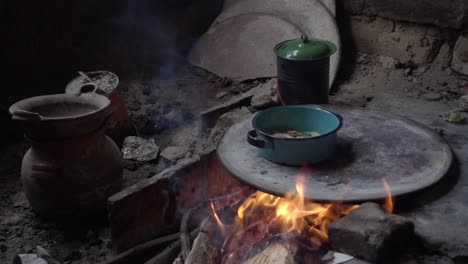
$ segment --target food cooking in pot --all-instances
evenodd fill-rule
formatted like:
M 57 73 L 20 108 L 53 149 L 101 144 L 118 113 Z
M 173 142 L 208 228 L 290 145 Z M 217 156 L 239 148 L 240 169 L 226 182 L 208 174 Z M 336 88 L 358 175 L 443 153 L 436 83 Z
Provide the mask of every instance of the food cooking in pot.
M 272 136 L 283 138 L 302 138 L 315 137 L 320 136 L 320 133 L 312 131 L 303 131 L 289 130 L 285 132 L 274 132 L 273 131 Z

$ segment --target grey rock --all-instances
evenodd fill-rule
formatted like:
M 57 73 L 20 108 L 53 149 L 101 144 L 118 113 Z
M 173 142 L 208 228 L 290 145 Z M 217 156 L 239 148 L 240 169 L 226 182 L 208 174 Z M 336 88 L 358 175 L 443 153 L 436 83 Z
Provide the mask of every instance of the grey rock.
M 216 124 L 212 130 L 211 131 L 209 137 L 209 141 L 212 142 L 217 142 L 221 137 L 225 131 L 235 123 L 248 116 L 252 114 L 248 109 L 247 107 L 241 107 L 243 108 L 236 109 L 220 116 Z
M 468 95 L 464 95 L 459 98 L 459 101 L 461 109 L 463 109 L 463 111 L 468 111 Z
M 412 69 L 411 68 L 407 68 L 406 70 L 405 68 L 404 75 L 406 76 L 410 76 L 412 73 Z
M 276 79 L 272 79 L 260 85 L 256 87 L 255 87 L 253 91 L 254 95 L 251 103 L 254 108 L 258 109 L 262 109 L 273 106 L 278 105 L 279 102 L 276 89 L 275 88 Z
M 458 39 L 454 48 L 451 64 L 451 68 L 456 71 L 462 74 L 467 75 L 468 75 L 468 35 L 463 36 L 462 34 Z
M 146 161 L 155 160 L 158 156 L 159 151 L 159 147 L 155 144 L 154 139 L 145 139 L 138 137 L 132 136 L 128 136 L 130 137 L 125 138 L 122 149 L 123 157 L 125 159 L 141 161 Z
M 382 67 L 386 69 L 393 69 L 395 68 L 396 60 L 394 58 L 390 57 L 383 56 L 379 56 L 379 62 L 380 62 Z
M 185 157 L 189 151 L 190 150 L 186 147 L 172 146 L 168 146 L 170 147 L 166 147 L 161 153 L 161 157 L 166 158 L 164 159 L 175 161 Z
M 12 264 L 48 264 L 48 262 L 44 259 L 40 257 L 36 254 L 18 254 L 13 260 Z
M 23 219 L 23 217 L 22 215 L 13 213 L 14 214 L 9 214 L 5 216 L 2 222 L 3 225 L 8 226 L 15 226 L 19 224 Z
M 25 192 L 19 192 L 13 197 L 13 201 L 12 201 L 14 206 L 17 207 L 26 207 L 30 204 L 29 203 L 25 194 L 23 193 Z
M 449 66 L 452 56 L 451 48 L 447 42 L 445 42 L 441 47 L 439 50 L 439 52 L 433 63 L 435 64 L 439 64 L 441 66 L 445 68 Z
M 426 255 L 422 255 L 424 256 L 420 256 L 416 257 L 416 258 L 418 262 L 416 263 L 433 264 L 454 264 L 455 262 L 451 259 L 447 257 L 443 256 L 433 255 L 432 256 Z
M 227 92 L 220 92 L 216 94 L 216 98 L 219 99 L 221 99 L 230 93 Z
M 364 203 L 358 208 L 354 210 L 348 215 L 332 223 L 329 228 L 329 240 L 332 247 L 338 251 L 372 262 L 376 262 L 390 255 L 394 256 L 398 254 L 400 249 L 412 238 L 414 231 L 414 226 L 413 222 L 403 217 L 386 212 L 378 204 L 372 203 Z
M 422 97 L 424 99 L 428 101 L 437 101 L 441 99 L 442 97 L 443 96 L 439 93 L 435 92 L 427 92 L 429 93 L 425 93 Z

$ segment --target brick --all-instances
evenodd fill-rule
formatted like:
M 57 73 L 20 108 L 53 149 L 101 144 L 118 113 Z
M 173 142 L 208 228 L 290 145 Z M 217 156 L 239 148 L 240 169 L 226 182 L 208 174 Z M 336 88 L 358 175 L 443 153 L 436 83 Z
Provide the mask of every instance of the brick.
M 220 163 L 213 147 L 198 156 L 185 160 L 148 179 L 145 179 L 131 186 L 112 196 L 108 199 L 109 221 L 111 229 L 111 236 L 114 249 L 119 252 L 160 236 L 178 232 L 181 214 L 188 209 L 196 206 L 201 209 L 191 216 L 194 221 L 207 215 L 200 215 L 209 207 L 208 199 L 216 198 L 216 207 L 222 207 L 250 194 L 250 187 L 246 191 L 246 186 L 231 176 Z M 237 193 L 237 195 L 228 196 L 231 193 Z M 225 195 L 227 197 L 218 197 Z

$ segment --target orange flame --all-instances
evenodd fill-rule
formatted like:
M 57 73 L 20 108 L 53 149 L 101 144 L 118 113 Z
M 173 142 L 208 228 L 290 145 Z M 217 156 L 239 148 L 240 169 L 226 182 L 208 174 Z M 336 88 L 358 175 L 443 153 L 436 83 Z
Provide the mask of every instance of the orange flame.
M 330 223 L 349 213 L 352 210 L 358 207 L 358 205 L 347 205 L 336 203 L 330 204 L 316 203 L 306 200 L 304 196 L 304 177 L 302 173 L 296 183 L 296 190 L 282 198 L 259 191 L 250 196 L 239 208 L 237 213 L 241 227 L 246 218 L 252 217 L 260 211 L 267 209 L 274 209 L 275 218 L 273 223 L 280 227 L 283 232 L 293 232 L 299 235 L 307 231 L 307 236 L 312 244 L 316 246 L 320 246 L 324 242 L 328 240 L 328 227 Z
M 214 217 L 217 223 L 221 230 L 222 231 L 224 231 L 224 224 L 222 222 L 215 209 L 213 202 L 210 203 L 210 204 L 213 214 Z
M 382 179 L 383 185 L 387 194 L 383 205 L 382 206 L 384 209 L 390 213 L 392 213 L 394 210 L 394 205 L 395 203 L 394 198 L 392 195 L 390 187 L 386 180 L 383 177 Z
M 245 245 L 242 240 L 242 234 L 252 233 L 252 228 L 257 226 L 259 231 L 268 233 L 276 232 L 293 234 L 309 241 L 308 246 L 309 249 L 315 249 L 319 247 L 324 243 L 328 241 L 328 228 L 331 223 L 348 214 L 353 210 L 359 207 L 359 205 L 345 204 L 337 202 L 333 203 L 319 203 L 311 201 L 305 198 L 305 183 L 307 167 L 303 167 L 300 172 L 296 182 L 295 190 L 281 197 L 258 191 L 249 196 L 238 208 L 234 226 L 229 226 L 230 232 L 234 231 L 234 235 L 230 236 L 238 240 L 237 246 Z M 394 208 L 394 201 L 389 184 L 382 178 L 383 185 L 387 193 L 386 198 L 382 206 L 386 210 L 391 213 Z M 227 235 L 225 225 L 223 224 L 216 211 L 213 203 L 211 203 L 211 208 L 215 219 L 224 235 Z M 348 182 L 342 196 L 343 196 L 349 191 L 350 185 Z M 229 239 L 226 239 L 223 244 L 223 248 L 227 244 Z M 233 252 L 228 250 L 228 256 Z

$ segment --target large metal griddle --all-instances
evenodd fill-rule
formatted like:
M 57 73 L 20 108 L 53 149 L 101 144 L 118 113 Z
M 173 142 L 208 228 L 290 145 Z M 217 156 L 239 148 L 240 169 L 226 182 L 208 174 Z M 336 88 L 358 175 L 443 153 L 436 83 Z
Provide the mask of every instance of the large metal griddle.
M 452 161 L 452 152 L 447 143 L 437 134 L 430 129 L 414 121 L 388 113 L 372 111 L 365 109 L 336 106 L 327 106 L 326 109 L 335 111 L 344 117 L 344 125 L 338 135 L 338 147 L 333 157 L 326 161 L 319 164 L 309 165 L 306 170 L 297 167 L 293 167 L 275 164 L 258 156 L 258 149 L 248 144 L 246 140 L 247 132 L 252 129 L 251 117 L 236 124 L 225 133 L 218 146 L 217 152 L 221 162 L 230 173 L 241 181 L 257 189 L 276 195 L 283 195 L 295 190 L 297 178 L 301 173 L 305 175 L 305 198 L 323 202 L 332 201 L 356 202 L 383 199 L 388 195 L 382 183 L 382 177 L 386 180 L 394 196 L 411 193 L 427 187 L 437 182 L 446 174 Z

